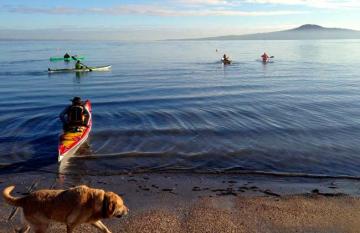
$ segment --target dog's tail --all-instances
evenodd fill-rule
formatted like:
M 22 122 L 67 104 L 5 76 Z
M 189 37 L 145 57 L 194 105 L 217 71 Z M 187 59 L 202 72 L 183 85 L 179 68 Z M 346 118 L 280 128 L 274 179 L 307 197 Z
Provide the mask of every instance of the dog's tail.
M 6 202 L 11 205 L 16 206 L 21 206 L 22 202 L 21 203 L 22 198 L 19 197 L 19 198 L 11 196 L 11 194 L 10 194 L 15 187 L 16 186 L 10 186 L 6 188 L 3 191 L 3 196 Z

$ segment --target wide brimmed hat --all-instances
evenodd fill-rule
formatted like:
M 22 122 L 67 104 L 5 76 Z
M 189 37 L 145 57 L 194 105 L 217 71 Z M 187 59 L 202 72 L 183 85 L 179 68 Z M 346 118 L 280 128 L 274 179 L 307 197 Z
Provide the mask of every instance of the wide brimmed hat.
M 69 101 L 72 101 L 74 103 L 81 103 L 81 98 L 77 96 L 75 97 L 74 98 Z

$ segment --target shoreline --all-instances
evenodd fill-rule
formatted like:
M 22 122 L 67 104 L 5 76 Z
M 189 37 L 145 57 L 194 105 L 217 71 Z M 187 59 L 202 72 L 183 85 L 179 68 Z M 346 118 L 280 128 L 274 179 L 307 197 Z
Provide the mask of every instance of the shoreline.
M 359 194 L 360 184 L 347 179 L 321 179 L 285 177 L 278 177 L 239 175 L 210 175 L 167 173 L 134 174 L 110 176 L 53 175 L 55 174 L 31 172 L 24 175 L 14 174 L 0 175 L 0 188 L 16 184 L 14 195 L 19 196 L 27 192 L 27 187 L 35 185 L 35 190 L 45 188 L 63 189 L 76 185 L 85 184 L 91 187 L 114 191 L 122 196 L 126 204 L 130 209 L 129 215 L 122 219 L 113 219 L 103 221 L 114 232 L 205 232 L 251 232 L 329 232 L 329 229 L 339 229 L 331 232 L 356 232 L 360 224 L 356 222 L 360 217 L 360 199 Z M 12 208 L 0 200 L 0 232 L 10 232 L 20 225 L 20 218 L 18 213 L 10 222 L 6 221 Z M 65 232 L 65 226 L 58 224 L 54 224 L 50 232 Z M 91 232 L 95 230 L 90 226 L 83 225 L 75 232 Z

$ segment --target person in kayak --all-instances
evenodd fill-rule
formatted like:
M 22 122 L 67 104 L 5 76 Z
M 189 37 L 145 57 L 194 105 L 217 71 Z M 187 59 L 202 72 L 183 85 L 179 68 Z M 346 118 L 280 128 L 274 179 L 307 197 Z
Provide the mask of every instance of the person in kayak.
M 64 109 L 60 115 L 60 118 L 63 124 L 65 130 L 77 128 L 83 126 L 87 126 L 88 124 L 90 114 L 83 104 L 80 97 L 75 97 L 71 100 L 73 104 L 69 106 Z
M 229 58 L 225 53 L 222 58 L 222 62 L 225 64 L 230 64 L 231 62 Z
M 86 67 L 84 67 L 82 63 L 81 65 L 81 63 L 78 59 L 75 65 L 75 69 L 83 69 Z
M 263 62 L 267 62 L 270 57 L 266 54 L 266 53 L 265 51 L 263 55 L 261 55 L 261 57 Z
M 65 53 L 64 58 L 65 59 L 69 59 L 71 56 L 67 53 Z

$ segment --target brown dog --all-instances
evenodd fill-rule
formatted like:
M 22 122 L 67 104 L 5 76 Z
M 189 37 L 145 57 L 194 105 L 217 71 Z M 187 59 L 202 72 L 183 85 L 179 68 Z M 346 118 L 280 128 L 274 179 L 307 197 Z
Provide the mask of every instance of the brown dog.
M 46 232 L 48 226 L 51 221 L 61 222 L 67 224 L 67 233 L 71 233 L 76 226 L 83 223 L 89 223 L 91 224 L 105 233 L 111 233 L 109 230 L 100 220 L 105 218 L 116 217 L 120 217 L 127 214 L 128 209 L 124 204 L 122 198 L 113 192 L 106 192 L 100 189 L 94 189 L 84 185 L 64 190 L 41 190 L 33 192 L 26 196 L 22 197 L 14 197 L 10 194 L 15 187 L 16 186 L 9 186 L 3 190 L 3 197 L 8 204 L 15 206 L 22 207 L 25 218 L 37 233 L 41 233 Z M 30 229 L 28 226 L 27 231 Z

